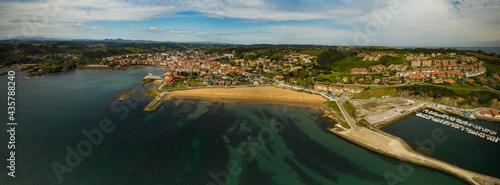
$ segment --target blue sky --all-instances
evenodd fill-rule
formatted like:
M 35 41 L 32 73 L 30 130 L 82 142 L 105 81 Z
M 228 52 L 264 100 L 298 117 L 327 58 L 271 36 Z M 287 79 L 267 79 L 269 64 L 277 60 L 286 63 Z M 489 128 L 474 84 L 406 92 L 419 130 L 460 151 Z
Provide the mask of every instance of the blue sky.
M 314 44 L 339 45 L 427 46 L 500 46 L 500 0 L 325 0 L 280 0 L 276 1 L 264 0 L 94 0 L 44 0 L 0 1 L 0 40 L 20 36 L 39 36 L 51 38 L 92 39 L 118 39 L 190 42 L 219 42 L 239 44 Z

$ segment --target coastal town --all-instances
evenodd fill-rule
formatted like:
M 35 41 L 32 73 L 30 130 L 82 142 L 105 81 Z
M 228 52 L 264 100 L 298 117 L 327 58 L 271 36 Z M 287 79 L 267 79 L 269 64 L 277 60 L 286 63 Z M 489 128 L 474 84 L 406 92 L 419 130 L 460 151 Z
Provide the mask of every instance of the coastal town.
M 195 98 L 208 100 L 215 104 L 250 99 L 254 102 L 281 103 L 296 106 L 304 106 L 317 107 L 319 103 L 324 115 L 335 122 L 328 130 L 347 140 L 382 154 L 444 171 L 472 184 L 483 184 L 500 181 L 496 178 L 467 170 L 424 155 L 426 148 L 411 147 L 401 139 L 379 130 L 383 127 L 412 115 L 422 119 L 453 128 L 495 144 L 500 141 L 496 131 L 468 121 L 477 119 L 500 123 L 499 105 L 497 103 L 498 84 L 500 80 L 500 72 L 487 70 L 488 63 L 474 56 L 449 52 L 422 53 L 400 52 L 396 48 L 385 51 L 368 51 L 358 50 L 350 55 L 348 49 L 311 51 L 282 50 L 277 57 L 263 56 L 256 50 L 243 53 L 193 50 L 136 53 L 108 56 L 99 59 L 99 64 L 86 64 L 87 68 L 121 69 L 131 67 L 155 67 L 163 70 L 162 74 L 148 74 L 143 78 L 144 84 L 153 83 L 159 84 L 152 88 L 156 95 L 143 110 L 149 112 L 157 111 L 164 101 Z M 346 67 L 325 66 L 323 53 L 343 55 L 338 61 L 328 61 L 343 63 Z M 26 57 L 33 60 L 55 57 L 76 60 L 80 60 L 79 56 L 63 54 L 50 56 L 38 55 Z M 465 99 L 464 95 L 455 92 L 475 90 L 482 93 L 471 94 L 477 99 Z M 447 103 L 441 98 L 455 98 L 454 104 Z M 482 107 L 471 105 L 480 102 L 493 106 Z M 416 95 L 420 87 L 425 87 L 423 91 L 425 96 Z M 455 100 L 466 102 L 460 107 Z M 481 100 L 481 96 L 493 97 Z M 414 95 L 407 97 L 408 91 Z
M 131 54 L 107 57 L 102 59 L 112 64 L 129 65 L 143 65 L 164 66 L 170 69 L 165 77 L 174 78 L 165 86 L 176 86 L 174 82 L 203 82 L 207 85 L 214 86 L 249 85 L 269 84 L 274 81 L 283 79 L 284 74 L 295 71 L 301 71 L 313 64 L 316 57 L 298 53 L 287 55 L 280 61 L 263 58 L 255 60 L 236 59 L 233 54 L 213 55 L 198 51 L 186 52 L 170 51 L 162 53 L 149 53 Z M 430 54 L 404 54 L 405 59 L 412 65 L 396 64 L 391 64 L 387 66 L 380 64 L 374 65 L 367 68 L 352 68 L 350 74 L 357 74 L 361 77 L 340 76 L 335 77 L 336 84 L 382 85 L 421 82 L 429 82 L 437 84 L 445 83 L 450 84 L 456 83 L 485 84 L 495 87 L 500 79 L 500 73 L 494 73 L 489 79 L 480 76 L 486 74 L 486 69 L 476 57 L 459 55 L 455 53 L 434 53 Z M 364 89 L 356 88 L 320 85 L 316 83 L 315 87 L 321 90 L 339 93 L 343 92 L 354 93 L 361 93 Z M 378 61 L 382 57 L 398 55 L 392 51 L 391 53 L 359 53 L 358 55 L 363 61 L 368 60 Z M 313 75 L 310 79 L 316 79 Z
M 284 1 L 262 0 L 239 1 L 201 0 L 176 1 L 148 0 L 73 1 L 65 0 L 2 0 L 0 8 L 0 80 L 3 85 L 4 135 L 0 156 L 4 156 L 4 173 L 0 181 L 5 185 L 110 184 L 130 185 L 155 184 L 182 185 L 425 185 L 500 185 L 500 33 L 500 0 L 402 0 L 323 0 L 319 1 L 303 0 Z

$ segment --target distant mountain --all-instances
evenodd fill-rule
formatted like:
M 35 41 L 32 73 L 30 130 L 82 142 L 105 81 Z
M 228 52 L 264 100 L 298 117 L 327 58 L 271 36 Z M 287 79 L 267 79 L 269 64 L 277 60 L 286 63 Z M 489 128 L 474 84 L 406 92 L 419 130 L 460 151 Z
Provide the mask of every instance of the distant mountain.
M 71 39 L 52 38 L 48 38 L 37 36 L 17 36 L 5 40 L 20 41 L 67 41 Z

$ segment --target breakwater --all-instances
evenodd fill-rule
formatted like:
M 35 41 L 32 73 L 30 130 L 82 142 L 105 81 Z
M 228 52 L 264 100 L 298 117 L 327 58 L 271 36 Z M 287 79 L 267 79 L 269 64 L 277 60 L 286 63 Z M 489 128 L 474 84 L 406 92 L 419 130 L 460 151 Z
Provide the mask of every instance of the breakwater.
M 149 112 L 155 111 L 159 106 L 165 100 L 165 96 L 169 94 L 169 92 L 167 91 L 161 93 L 152 100 L 144 109 L 144 111 Z
M 351 142 L 381 154 L 405 161 L 439 170 L 452 175 L 470 184 L 478 185 L 483 184 L 500 184 L 500 179 L 479 173 L 473 172 L 450 164 L 443 161 L 420 154 L 412 150 L 408 144 L 398 137 L 394 136 L 382 131 L 374 131 L 364 128 L 358 130 L 340 131 L 333 129 L 331 131 L 341 137 Z

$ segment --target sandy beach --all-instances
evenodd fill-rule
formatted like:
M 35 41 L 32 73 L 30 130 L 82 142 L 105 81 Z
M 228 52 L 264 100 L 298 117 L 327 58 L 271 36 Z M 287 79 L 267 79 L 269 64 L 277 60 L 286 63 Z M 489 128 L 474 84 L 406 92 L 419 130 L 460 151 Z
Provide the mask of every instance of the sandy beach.
M 218 100 L 229 103 L 238 102 L 272 103 L 277 104 L 283 104 L 295 106 L 301 106 L 317 108 L 321 106 L 326 100 L 320 96 L 316 95 L 298 92 L 295 91 L 268 86 L 269 87 L 259 87 L 237 88 L 212 88 L 198 89 L 175 91 L 171 92 L 169 96 L 174 99 L 193 99 L 214 100 Z

